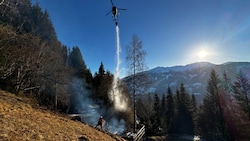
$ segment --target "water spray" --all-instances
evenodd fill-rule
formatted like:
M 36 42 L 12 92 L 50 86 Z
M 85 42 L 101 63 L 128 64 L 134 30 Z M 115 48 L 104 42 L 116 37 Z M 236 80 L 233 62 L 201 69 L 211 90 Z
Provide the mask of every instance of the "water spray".
M 121 111 L 125 111 L 127 108 L 127 100 L 122 94 L 122 90 L 119 89 L 119 83 L 120 63 L 121 63 L 120 56 L 121 49 L 120 46 L 119 29 L 118 25 L 116 25 L 116 67 L 113 81 L 112 86 L 112 88 L 110 92 L 110 99 L 114 102 L 114 106 L 116 110 Z

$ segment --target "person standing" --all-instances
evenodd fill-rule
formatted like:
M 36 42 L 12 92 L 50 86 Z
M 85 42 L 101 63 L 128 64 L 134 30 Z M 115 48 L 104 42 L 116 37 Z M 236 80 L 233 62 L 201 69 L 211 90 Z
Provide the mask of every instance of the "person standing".
M 95 127 L 96 129 L 99 125 L 102 130 L 104 124 L 104 120 L 102 116 L 101 115 L 96 126 Z

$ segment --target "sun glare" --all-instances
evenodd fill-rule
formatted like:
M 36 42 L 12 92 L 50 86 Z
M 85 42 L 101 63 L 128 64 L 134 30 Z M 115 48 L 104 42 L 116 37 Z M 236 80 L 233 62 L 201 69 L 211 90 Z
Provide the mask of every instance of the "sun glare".
M 197 55 L 198 55 L 199 58 L 205 58 L 207 56 L 207 52 L 204 50 L 200 50 L 202 51 L 199 51 Z
M 217 47 L 216 45 L 212 44 L 213 45 L 209 44 L 210 45 L 204 44 L 206 45 L 201 45 L 194 47 L 192 52 L 189 54 L 192 54 L 192 59 L 191 57 L 192 62 L 205 62 L 216 63 L 221 59 L 222 55 L 223 54 L 220 54 L 219 50 L 215 51 L 214 48 Z M 221 57 L 218 57 L 219 56 Z

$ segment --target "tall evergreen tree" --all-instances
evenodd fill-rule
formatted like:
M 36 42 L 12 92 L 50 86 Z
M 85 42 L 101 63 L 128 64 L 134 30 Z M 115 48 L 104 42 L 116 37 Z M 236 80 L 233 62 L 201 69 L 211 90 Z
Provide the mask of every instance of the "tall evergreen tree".
M 152 129 L 153 129 L 154 116 L 153 103 L 152 97 L 150 93 L 144 96 L 139 97 L 137 102 L 138 116 L 139 120 L 140 118 L 140 122 L 146 126 L 146 134 L 151 135 L 149 134 L 153 133 Z
M 180 92 L 178 105 L 177 109 L 178 108 L 176 116 L 177 123 L 178 127 L 176 131 L 177 133 L 184 134 L 193 134 L 193 123 L 192 116 L 190 110 L 190 97 L 186 91 L 185 90 L 184 84 L 181 84 L 180 88 Z
M 166 120 L 167 105 L 166 104 L 166 97 L 164 93 L 162 94 L 161 103 L 161 109 L 160 107 L 161 111 L 161 115 L 160 119 L 161 117 L 160 121 L 161 123 L 160 124 L 162 128 L 163 132 L 165 132 L 167 127 Z
M 210 74 L 210 77 L 208 81 L 207 88 L 207 92 L 203 101 L 203 104 L 201 108 L 201 115 L 199 123 L 199 125 L 201 128 L 203 136 L 207 137 L 226 138 L 227 138 L 226 127 L 226 126 L 222 111 L 222 108 L 220 104 L 220 98 L 219 87 L 220 81 L 217 74 L 216 74 L 215 70 L 212 70 Z
M 52 22 L 47 11 L 45 9 L 44 13 L 37 2 L 36 4 L 32 6 L 31 13 L 31 15 L 30 20 L 32 21 L 31 25 L 32 29 L 28 32 L 30 32 L 34 35 L 39 36 L 43 39 L 41 40 L 51 41 L 55 41 L 57 40 L 57 36 Z
M 226 73 L 224 73 L 223 76 L 223 78 L 221 82 L 223 95 L 221 95 L 220 101 L 221 105 L 223 108 L 222 110 L 224 118 L 228 128 L 230 140 L 234 141 L 237 140 L 244 140 L 242 137 L 242 133 L 246 132 L 248 130 L 242 129 L 245 127 L 240 124 L 242 120 L 240 112 L 241 111 L 238 105 L 235 101 L 233 97 L 232 90 L 232 86 L 231 81 L 228 77 Z
M 103 63 L 101 62 L 98 72 L 95 73 L 93 80 L 94 93 L 93 97 L 100 102 L 100 105 L 105 106 L 111 106 L 111 102 L 112 103 L 109 98 L 109 92 L 112 85 L 113 80 L 113 76 L 109 71 L 105 71 L 105 69 Z
M 244 74 L 241 72 L 237 75 L 237 79 L 235 83 L 234 84 L 234 94 L 237 100 L 237 101 L 242 108 L 246 113 L 250 119 L 250 84 L 249 80 L 245 77 L 244 78 Z
M 166 112 L 166 97 L 164 93 L 162 94 L 161 103 L 161 115 L 164 115 Z
M 191 101 L 191 111 L 190 111 L 192 114 L 193 121 L 194 127 L 194 132 L 196 135 L 200 134 L 199 128 L 198 125 L 198 115 L 197 104 L 196 99 L 194 95 L 195 94 L 192 94 Z
M 153 118 L 154 116 L 153 120 L 154 118 L 153 129 L 156 131 L 154 132 L 158 132 L 158 129 L 161 128 L 161 106 L 160 99 L 157 93 L 155 93 L 154 96 L 154 102 L 153 106 L 154 114 Z
M 72 50 L 69 55 L 69 65 L 74 69 L 75 73 L 74 75 L 76 76 L 80 76 L 84 75 L 84 71 L 85 72 L 87 68 L 86 69 L 86 65 L 84 61 L 80 50 L 79 47 L 76 46 L 72 48 Z
M 105 71 L 103 63 L 101 62 L 98 72 L 98 75 L 102 77 L 105 75 Z
M 174 95 L 174 111 L 173 126 L 173 133 L 177 133 L 178 132 L 179 122 L 178 115 L 179 117 L 178 113 L 179 114 L 180 98 L 180 92 L 178 88 L 176 91 L 176 95 Z
M 173 129 L 174 123 L 173 125 L 174 117 L 174 101 L 172 91 L 170 87 L 168 87 L 167 92 L 167 103 L 166 101 L 167 106 L 166 117 L 167 133 L 171 133 L 170 134 L 174 132 Z
M 14 27 L 18 34 L 22 34 L 23 32 L 28 33 L 30 33 L 35 36 L 39 36 L 43 41 L 49 42 L 53 41 L 57 41 L 57 38 L 55 30 L 51 20 L 50 19 L 48 12 L 46 10 L 43 12 L 38 3 L 32 6 L 31 0 L 8 0 L 8 2 L 4 2 L 4 5 L 0 6 L 0 10 L 1 16 L 0 23 L 2 23 L 10 25 Z

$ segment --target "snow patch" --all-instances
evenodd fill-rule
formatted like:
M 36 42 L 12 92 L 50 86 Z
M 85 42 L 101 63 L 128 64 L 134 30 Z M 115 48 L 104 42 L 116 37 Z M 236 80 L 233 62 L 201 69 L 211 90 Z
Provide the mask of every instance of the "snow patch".
M 198 82 L 196 82 L 192 84 L 192 86 L 197 88 L 198 87 L 202 85 L 202 83 Z
M 149 93 L 153 93 L 156 92 L 156 88 L 150 87 L 148 90 Z
M 191 79 L 197 76 L 197 74 L 191 74 L 189 75 L 190 79 Z

